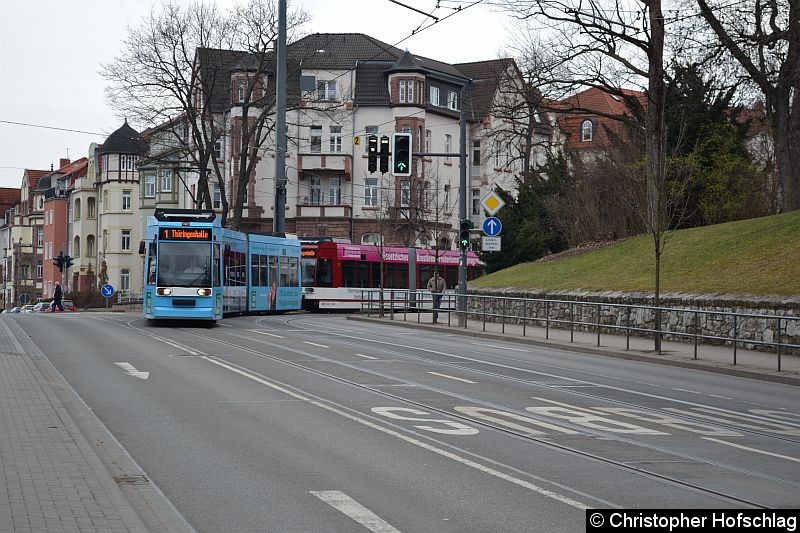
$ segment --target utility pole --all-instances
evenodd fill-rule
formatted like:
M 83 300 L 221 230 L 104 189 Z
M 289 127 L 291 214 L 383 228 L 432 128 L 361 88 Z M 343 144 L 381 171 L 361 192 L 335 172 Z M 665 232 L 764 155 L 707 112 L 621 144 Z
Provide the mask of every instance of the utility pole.
M 286 0 L 279 0 L 278 5 L 279 12 L 276 75 L 276 114 L 276 166 L 275 195 L 274 231 L 278 233 L 285 232 L 286 179 L 285 156 L 287 148 L 286 131 L 286 18 L 287 4 Z
M 467 216 L 467 186 L 466 121 L 466 115 L 463 102 L 464 89 L 462 87 L 460 104 L 461 109 L 460 114 L 460 144 L 459 151 L 460 173 L 459 196 L 460 196 L 459 209 L 459 220 L 466 220 Z M 467 301 L 466 297 L 467 275 L 467 251 L 464 247 L 460 247 L 459 269 L 458 273 L 459 281 L 457 289 L 457 305 L 458 327 L 466 327 L 466 323 Z

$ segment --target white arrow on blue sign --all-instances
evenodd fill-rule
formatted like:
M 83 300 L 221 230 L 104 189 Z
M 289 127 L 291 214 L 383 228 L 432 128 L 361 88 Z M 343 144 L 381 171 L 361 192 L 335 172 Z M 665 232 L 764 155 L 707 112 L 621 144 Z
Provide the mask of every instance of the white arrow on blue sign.
M 488 236 L 495 236 L 500 234 L 502 230 L 502 224 L 498 217 L 489 217 L 484 220 L 482 227 L 484 233 Z
M 101 289 L 101 294 L 103 297 L 108 298 L 112 297 L 115 291 L 113 286 L 109 284 L 104 284 Z

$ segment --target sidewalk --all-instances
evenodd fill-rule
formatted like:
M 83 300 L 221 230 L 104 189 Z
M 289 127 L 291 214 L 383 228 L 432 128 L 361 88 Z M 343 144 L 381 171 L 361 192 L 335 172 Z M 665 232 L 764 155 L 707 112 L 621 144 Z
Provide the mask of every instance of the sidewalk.
M 574 330 L 572 343 L 569 329 L 556 329 L 527 325 L 523 330 L 523 325 L 486 322 L 471 319 L 467 321 L 467 327 L 457 327 L 457 317 L 455 313 L 451 313 L 449 327 L 447 311 L 440 312 L 437 325 L 432 323 L 432 315 L 429 311 L 420 313 L 395 313 L 393 320 L 387 312 L 385 317 L 355 315 L 348 317 L 353 320 L 374 321 L 406 327 L 422 328 L 469 336 L 549 347 L 563 350 L 649 362 L 659 364 L 689 368 L 755 379 L 800 386 L 800 356 L 782 354 L 780 364 L 781 372 L 778 371 L 778 357 L 777 353 L 748 350 L 738 345 L 736 352 L 736 364 L 734 364 L 734 350 L 732 346 L 716 346 L 698 343 L 696 360 L 694 355 L 695 346 L 693 342 L 663 341 L 661 355 L 655 351 L 652 337 L 647 338 L 630 336 L 630 350 L 624 332 L 620 335 L 601 334 L 599 347 L 597 333 Z
M 0 320 L 0 532 L 130 532 L 193 531 L 190 527 L 71 389 L 58 372 L 32 343 L 14 319 L 3 316 Z

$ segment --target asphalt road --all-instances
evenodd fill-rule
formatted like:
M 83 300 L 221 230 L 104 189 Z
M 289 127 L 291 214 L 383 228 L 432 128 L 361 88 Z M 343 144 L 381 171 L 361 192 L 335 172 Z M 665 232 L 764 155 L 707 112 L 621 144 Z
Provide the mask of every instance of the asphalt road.
M 344 315 L 296 315 L 230 318 L 211 328 L 183 324 L 151 325 L 134 314 L 74 314 L 21 316 L 16 319 L 89 407 L 197 531 L 424 532 L 583 531 L 586 508 L 797 508 L 800 504 L 800 391 L 797 387 L 589 355 L 346 320 Z

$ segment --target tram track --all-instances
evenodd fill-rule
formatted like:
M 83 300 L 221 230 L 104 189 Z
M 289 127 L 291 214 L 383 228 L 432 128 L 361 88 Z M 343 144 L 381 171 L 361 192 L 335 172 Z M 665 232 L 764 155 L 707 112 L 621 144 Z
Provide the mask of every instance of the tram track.
M 476 419 L 423 402 L 417 401 L 368 385 L 284 359 L 237 343 L 179 328 L 180 333 L 196 338 L 212 342 L 243 352 L 296 368 L 333 381 L 368 392 L 378 396 L 431 411 L 540 446 L 579 456 L 645 477 L 685 488 L 733 503 L 756 508 L 769 508 L 768 505 L 729 493 L 704 486 L 675 476 L 664 474 L 629 463 L 609 458 L 571 446 L 551 441 L 482 420 Z M 796 486 L 800 484 L 749 470 L 660 447 L 653 446 L 631 439 L 621 439 L 614 435 L 605 435 L 599 432 L 599 435 L 657 451 L 718 468 L 732 471 L 745 475 L 755 476 L 768 481 Z M 486 406 L 486 402 L 436 389 L 422 384 L 400 379 L 414 386 L 446 394 L 452 397 Z M 310 352 L 289 348 L 275 344 L 276 348 L 292 351 L 312 358 L 341 364 L 342 363 Z M 398 380 L 399 378 L 379 373 L 366 371 L 362 368 L 353 366 L 359 370 L 390 379 Z M 394 428 L 419 437 L 418 433 L 394 424 L 389 425 Z M 234 366 L 240 366 L 221 357 L 213 356 Z M 245 336 L 247 340 L 264 343 L 264 339 L 253 339 Z M 293 385 L 277 382 L 283 386 L 297 389 Z M 457 449 L 457 447 L 431 439 L 435 442 Z M 149 333 L 129 324 L 131 328 L 136 329 L 145 334 Z M 494 460 L 484 457 L 479 458 L 497 464 Z M 360 413 L 344 406 L 338 408 Z M 509 465 L 502 465 L 506 468 L 517 471 Z M 522 472 L 526 475 L 536 478 L 534 474 Z M 386 425 L 386 420 L 376 418 Z M 332 401 L 320 398 L 324 403 Z M 559 485 L 551 480 L 546 480 L 552 484 Z M 458 450 L 463 453 L 475 454 Z
M 580 390 L 576 390 L 518 377 L 443 361 L 438 361 L 393 350 L 382 348 L 384 353 L 425 363 L 440 365 L 444 367 L 461 371 L 509 381 L 577 397 L 602 401 L 653 413 L 662 416 L 666 415 L 689 422 L 701 424 L 709 424 L 709 419 L 667 411 L 633 402 L 603 396 Z M 721 421 L 713 421 L 713 425 L 730 430 L 771 439 L 787 443 L 800 445 L 800 440 L 789 437 L 743 427 Z M 620 389 L 603 384 L 556 375 L 536 370 L 507 366 L 497 363 L 492 363 L 512 371 L 540 375 L 550 378 L 573 381 L 577 384 L 589 385 L 607 389 Z M 339 341 L 343 344 L 361 348 L 370 347 L 377 342 L 395 345 L 397 344 L 384 341 L 367 340 L 362 342 Z M 538 365 L 536 362 L 505 356 L 499 357 L 519 363 Z M 693 404 L 695 403 L 669 398 L 663 398 L 667 401 L 680 404 Z M 436 351 L 437 354 L 452 358 L 469 359 L 462 356 L 457 356 Z M 402 346 L 411 350 L 434 351 L 429 348 Z M 352 339 L 351 335 L 329 332 L 330 335 Z M 499 356 L 474 350 L 482 356 L 497 358 Z M 637 391 L 623 389 L 626 393 L 641 394 Z M 796 426 L 787 420 L 780 423 Z M 475 363 L 484 363 L 486 361 L 470 360 Z M 287 319 L 286 324 L 297 320 Z M 314 332 L 309 327 L 305 331 Z

